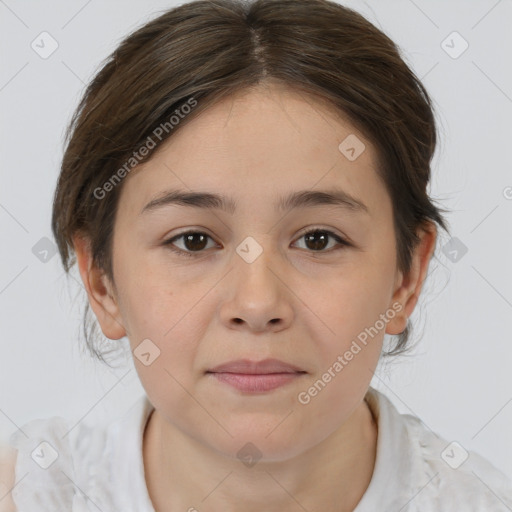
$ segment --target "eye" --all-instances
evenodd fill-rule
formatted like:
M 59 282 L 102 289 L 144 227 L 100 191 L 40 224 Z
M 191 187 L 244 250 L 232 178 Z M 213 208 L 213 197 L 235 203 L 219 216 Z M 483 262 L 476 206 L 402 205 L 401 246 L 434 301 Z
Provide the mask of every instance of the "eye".
M 204 251 L 207 247 L 207 241 L 212 239 L 208 234 L 198 231 L 188 231 L 177 235 L 163 242 L 163 245 L 167 247 L 174 252 L 181 256 L 192 257 Z M 336 250 L 336 244 L 340 248 L 343 246 L 352 246 L 350 243 L 333 232 L 325 229 L 316 228 L 305 232 L 298 238 L 305 240 L 306 248 L 313 252 L 331 252 L 331 250 Z M 328 242 L 329 238 L 335 241 L 334 248 L 326 251 L 325 248 L 329 246 Z M 182 241 L 183 247 L 176 247 L 176 241 Z
M 205 249 L 207 240 L 210 236 L 203 232 L 195 231 L 187 231 L 163 242 L 163 245 L 180 255 L 185 256 L 194 256 L 194 253 L 201 252 Z M 174 245 L 175 241 L 179 240 L 183 240 L 184 248 L 179 248 Z
M 331 252 L 331 250 L 324 250 L 328 245 L 328 239 L 331 238 L 338 244 L 334 244 L 335 250 L 340 249 L 340 246 L 351 246 L 350 243 L 333 232 L 325 229 L 316 228 L 303 233 L 298 240 L 305 239 L 306 248 L 311 250 L 313 252 Z M 332 249 L 331 245 L 330 249 Z

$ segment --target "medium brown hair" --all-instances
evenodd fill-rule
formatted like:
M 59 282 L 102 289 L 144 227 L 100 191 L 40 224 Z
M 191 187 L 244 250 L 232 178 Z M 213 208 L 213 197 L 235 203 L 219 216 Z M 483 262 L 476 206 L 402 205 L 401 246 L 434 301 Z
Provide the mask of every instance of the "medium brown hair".
M 334 111 L 347 118 L 376 148 L 380 164 L 376 170 L 385 184 L 392 201 L 397 253 L 397 267 L 405 273 L 410 269 L 412 252 L 418 242 L 417 229 L 431 221 L 448 231 L 440 209 L 434 205 L 427 192 L 437 136 L 432 103 L 425 88 L 401 57 L 399 49 L 392 40 L 357 12 L 329 0 L 200 0 L 187 3 L 167 11 L 138 29 L 121 42 L 89 84 L 67 129 L 65 150 L 53 204 L 52 228 L 66 273 L 75 262 L 72 237 L 79 232 L 90 241 L 94 263 L 112 280 L 112 233 L 122 180 L 99 198 L 98 191 L 117 174 L 118 179 L 126 175 L 126 163 L 137 154 L 139 164 L 150 159 L 155 149 L 146 154 L 142 149 L 160 126 L 168 126 L 159 140 L 160 144 L 214 102 L 240 91 L 271 81 L 281 83 L 332 105 Z M 95 322 L 88 322 L 89 305 L 85 304 L 84 329 L 87 346 L 99 358 L 105 361 L 95 345 L 99 333 Z M 409 320 L 394 349 L 384 355 L 405 353 L 411 328 Z M 198 106 L 172 127 L 170 121 L 192 97 Z

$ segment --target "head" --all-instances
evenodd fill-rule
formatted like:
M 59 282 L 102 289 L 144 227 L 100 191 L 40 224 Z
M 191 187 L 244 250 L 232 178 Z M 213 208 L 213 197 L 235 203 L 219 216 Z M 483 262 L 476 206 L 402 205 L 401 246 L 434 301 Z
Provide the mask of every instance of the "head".
M 336 430 L 362 400 L 381 356 L 384 334 L 398 337 L 391 356 L 407 349 L 410 316 L 416 305 L 434 251 L 438 226 L 446 229 L 445 222 L 427 192 L 437 135 L 432 105 L 427 92 L 401 58 L 395 43 L 360 15 L 333 2 L 318 0 L 255 1 L 195 1 L 167 12 L 136 31 L 120 44 L 88 87 L 69 128 L 62 168 L 55 196 L 52 225 L 66 271 L 77 261 L 90 305 L 104 336 L 113 341 L 128 337 L 139 376 L 151 401 L 164 417 L 195 438 L 228 454 L 245 439 L 282 458 L 306 449 Z M 304 373 L 294 381 L 269 393 L 247 396 L 211 379 L 208 370 L 233 359 L 261 360 L 276 357 L 300 368 Z M 265 436 L 291 409 L 296 411 L 280 435 Z M 196 403 L 206 404 L 225 429 L 205 425 L 205 412 Z M 94 330 L 86 329 L 87 339 L 94 352 Z

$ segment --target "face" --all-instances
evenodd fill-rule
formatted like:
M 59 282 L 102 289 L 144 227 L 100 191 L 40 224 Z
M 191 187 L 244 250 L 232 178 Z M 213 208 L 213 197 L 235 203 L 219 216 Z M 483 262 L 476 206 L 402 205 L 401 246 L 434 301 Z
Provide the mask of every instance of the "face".
M 279 85 L 242 93 L 216 104 L 176 132 L 149 161 L 132 172 L 125 180 L 119 202 L 113 238 L 113 264 L 116 295 L 112 312 L 128 334 L 138 374 L 151 402 L 164 420 L 201 444 L 232 457 L 247 442 L 251 442 L 269 459 L 283 459 L 302 453 L 328 437 L 348 419 L 366 393 L 381 352 L 384 333 L 403 330 L 402 274 L 396 270 L 396 250 L 391 201 L 377 172 L 377 152 L 367 139 L 346 121 L 334 116 L 332 108 Z M 207 373 L 216 366 L 236 360 L 262 361 L 271 357 L 302 371 L 280 376 L 242 376 L 227 382 L 225 373 Z M 212 194 L 225 200 L 226 208 L 207 200 L 172 201 L 171 192 Z M 105 319 L 101 324 L 106 336 L 112 336 Z M 338 203 L 326 195 L 338 193 Z

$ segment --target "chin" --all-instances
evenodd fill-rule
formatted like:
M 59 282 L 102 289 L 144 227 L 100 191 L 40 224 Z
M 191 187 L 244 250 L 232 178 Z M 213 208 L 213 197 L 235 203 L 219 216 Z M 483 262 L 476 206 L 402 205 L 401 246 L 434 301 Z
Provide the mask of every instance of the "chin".
M 249 427 L 245 428 L 241 425 L 232 425 L 227 428 L 234 437 L 223 436 L 214 440 L 208 440 L 207 444 L 216 451 L 232 459 L 238 459 L 242 462 L 249 460 L 247 467 L 252 467 L 254 461 L 262 463 L 267 462 L 282 462 L 302 454 L 317 441 L 311 438 L 309 445 L 303 434 L 296 432 L 292 434 L 289 429 L 281 425 L 275 428 L 278 422 L 270 429 L 266 422 L 258 425 L 254 423 Z

